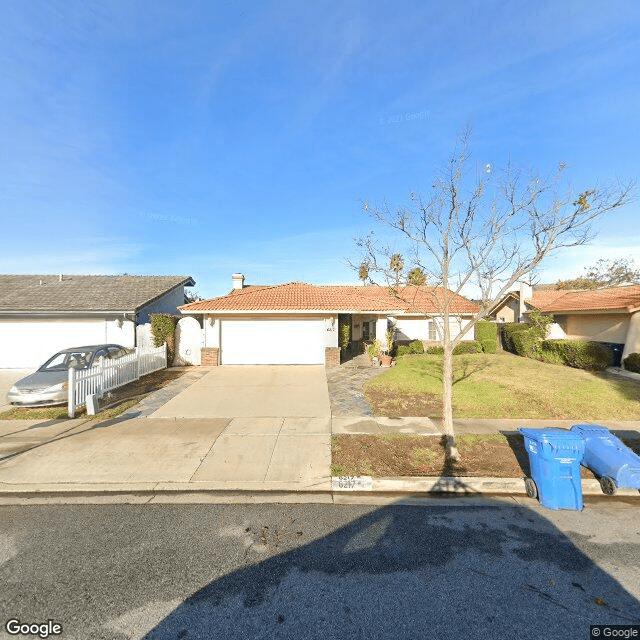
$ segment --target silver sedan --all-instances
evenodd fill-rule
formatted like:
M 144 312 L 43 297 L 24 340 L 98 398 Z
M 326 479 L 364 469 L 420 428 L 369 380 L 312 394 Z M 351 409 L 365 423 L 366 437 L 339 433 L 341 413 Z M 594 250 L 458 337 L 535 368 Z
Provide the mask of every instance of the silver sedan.
M 78 369 L 90 368 L 101 357 L 113 359 L 119 358 L 134 351 L 117 344 L 101 344 L 70 348 L 58 352 L 44 363 L 38 370 L 15 383 L 10 389 L 6 396 L 8 402 L 15 405 L 30 406 L 45 406 L 63 404 L 68 402 L 68 370 L 72 366 Z

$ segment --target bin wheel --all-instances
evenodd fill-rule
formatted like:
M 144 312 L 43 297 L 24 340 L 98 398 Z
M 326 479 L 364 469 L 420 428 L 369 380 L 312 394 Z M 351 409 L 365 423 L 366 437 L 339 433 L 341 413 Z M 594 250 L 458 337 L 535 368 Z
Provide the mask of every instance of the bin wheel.
M 538 497 L 538 492 L 537 487 L 535 481 L 531 478 L 528 477 L 524 479 L 526 493 L 528 497 L 534 499 Z
M 609 495 L 614 495 L 617 490 L 617 486 L 615 482 L 611 477 L 607 476 L 602 476 L 599 481 L 601 488 L 604 494 Z

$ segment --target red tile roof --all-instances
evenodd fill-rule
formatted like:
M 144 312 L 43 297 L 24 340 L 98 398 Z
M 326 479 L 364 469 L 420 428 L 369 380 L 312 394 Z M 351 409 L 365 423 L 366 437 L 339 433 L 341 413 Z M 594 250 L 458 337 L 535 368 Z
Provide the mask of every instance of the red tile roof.
M 292 311 L 375 312 L 438 313 L 437 299 L 443 300 L 443 289 L 431 287 L 406 287 L 399 290 L 397 296 L 384 287 L 372 286 L 345 286 L 341 285 L 321 286 L 296 282 L 272 286 L 248 286 L 238 290 L 234 290 L 225 296 L 192 303 L 179 307 L 183 313 L 200 312 Z M 473 314 L 478 310 L 478 306 L 463 297 L 450 293 L 452 300 L 451 312 Z
M 532 300 L 526 303 L 543 312 L 582 311 L 605 311 L 620 310 L 626 312 L 631 312 L 640 309 L 640 285 L 616 287 L 603 289 L 589 290 L 543 290 L 534 292 Z

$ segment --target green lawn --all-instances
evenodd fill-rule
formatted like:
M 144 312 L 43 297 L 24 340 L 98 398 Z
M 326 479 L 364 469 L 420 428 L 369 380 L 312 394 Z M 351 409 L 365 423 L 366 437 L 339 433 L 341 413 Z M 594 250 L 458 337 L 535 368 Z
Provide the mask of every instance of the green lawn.
M 546 418 L 588 420 L 640 420 L 640 383 L 626 379 L 610 377 L 603 373 L 589 372 L 558 365 L 552 365 L 508 354 L 470 354 L 454 356 L 454 416 L 462 418 Z M 364 390 L 370 399 L 377 393 L 395 392 L 420 396 L 431 394 L 436 400 L 441 397 L 441 379 L 442 357 L 431 355 L 401 357 L 393 368 L 368 382 Z

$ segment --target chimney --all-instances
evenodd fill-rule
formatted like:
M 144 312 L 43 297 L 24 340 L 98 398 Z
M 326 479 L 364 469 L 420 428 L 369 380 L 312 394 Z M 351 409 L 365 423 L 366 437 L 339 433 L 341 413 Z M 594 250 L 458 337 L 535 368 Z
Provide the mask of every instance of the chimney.
M 232 289 L 234 290 L 238 290 L 243 288 L 244 286 L 244 282 L 245 276 L 242 274 L 238 273 L 234 273 L 233 275 L 232 273 Z
M 519 309 L 519 315 L 518 322 L 524 322 L 524 314 L 527 310 L 525 302 L 531 300 L 533 296 L 533 291 L 532 286 L 526 283 L 520 282 Z

